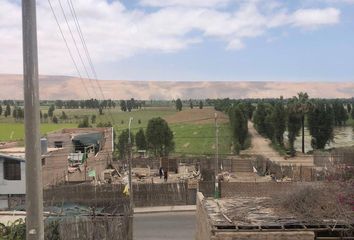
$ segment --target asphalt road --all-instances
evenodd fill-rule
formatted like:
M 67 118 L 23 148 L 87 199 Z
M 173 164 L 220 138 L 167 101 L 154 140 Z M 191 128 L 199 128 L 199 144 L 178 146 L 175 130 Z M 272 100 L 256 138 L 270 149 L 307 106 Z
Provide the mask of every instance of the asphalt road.
M 134 224 L 133 228 L 134 236 L 134 240 L 195 240 L 195 212 L 172 212 L 168 213 L 163 213 L 141 214 L 134 214 Z

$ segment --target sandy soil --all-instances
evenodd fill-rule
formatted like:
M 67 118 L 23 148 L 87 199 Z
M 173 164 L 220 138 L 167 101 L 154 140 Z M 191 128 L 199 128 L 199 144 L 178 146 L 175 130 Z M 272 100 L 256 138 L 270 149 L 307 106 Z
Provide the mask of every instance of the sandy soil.
M 265 138 L 258 133 L 254 127 L 253 122 L 249 121 L 248 125 L 249 131 L 250 136 L 251 134 L 251 141 L 252 147 L 242 152 L 242 154 L 261 155 L 275 162 L 279 162 L 282 165 L 287 165 L 291 164 L 299 166 L 314 166 L 313 159 L 313 155 L 304 155 L 300 153 L 297 153 L 297 156 L 293 158 L 286 158 L 282 156 L 270 146 L 271 141 Z

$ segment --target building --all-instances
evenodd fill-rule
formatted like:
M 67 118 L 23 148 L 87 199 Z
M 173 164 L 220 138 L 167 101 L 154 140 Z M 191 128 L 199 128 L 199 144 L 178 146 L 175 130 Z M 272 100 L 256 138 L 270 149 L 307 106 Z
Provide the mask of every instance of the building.
M 25 162 L 24 155 L 18 155 L 6 154 L 0 153 L 0 209 L 7 209 L 13 205 L 13 201 L 17 201 L 24 198 L 26 190 L 25 173 Z M 18 205 L 18 203 L 15 204 Z

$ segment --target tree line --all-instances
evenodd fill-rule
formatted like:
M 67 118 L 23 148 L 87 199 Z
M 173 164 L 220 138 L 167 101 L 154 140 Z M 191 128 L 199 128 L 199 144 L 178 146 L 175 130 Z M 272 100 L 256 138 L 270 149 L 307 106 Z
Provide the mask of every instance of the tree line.
M 345 125 L 350 116 L 354 119 L 354 112 L 351 104 L 346 104 L 337 99 L 333 100 L 317 99 L 310 99 L 307 93 L 299 93 L 299 95 L 285 101 L 281 98 L 269 103 L 259 102 L 253 118 L 255 127 L 260 134 L 272 140 L 273 143 L 283 148 L 285 147 L 284 140 L 284 134 L 287 129 L 288 149 L 291 155 L 295 155 L 294 143 L 297 137 L 301 134 L 302 142 L 302 152 L 305 153 L 305 145 L 304 141 L 305 131 L 305 126 L 307 126 L 311 137 L 311 145 L 314 150 L 320 149 L 324 149 L 326 145 L 332 141 L 334 137 L 333 131 L 335 126 L 341 126 Z
M 157 117 L 149 120 L 147 127 L 145 131 L 141 128 L 135 135 L 131 132 L 131 144 L 136 146 L 136 150 L 143 150 L 150 151 L 154 156 L 158 157 L 162 157 L 167 156 L 173 151 L 174 151 L 175 145 L 173 138 L 173 133 L 168 124 L 163 118 Z M 118 135 L 117 139 L 116 150 L 118 151 L 120 159 L 126 159 L 129 153 L 129 130 L 125 129 Z

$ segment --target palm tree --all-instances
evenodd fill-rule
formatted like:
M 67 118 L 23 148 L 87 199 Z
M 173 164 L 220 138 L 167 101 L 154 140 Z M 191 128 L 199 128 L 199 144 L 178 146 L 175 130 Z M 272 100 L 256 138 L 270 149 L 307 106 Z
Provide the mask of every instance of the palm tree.
M 304 129 L 305 125 L 305 116 L 309 110 L 309 97 L 307 93 L 301 92 L 299 93 L 298 94 L 296 107 L 296 111 L 301 115 L 301 120 L 302 138 L 302 153 L 305 153 L 305 133 Z

